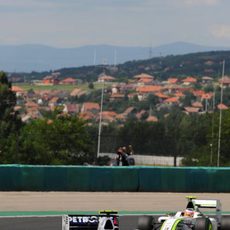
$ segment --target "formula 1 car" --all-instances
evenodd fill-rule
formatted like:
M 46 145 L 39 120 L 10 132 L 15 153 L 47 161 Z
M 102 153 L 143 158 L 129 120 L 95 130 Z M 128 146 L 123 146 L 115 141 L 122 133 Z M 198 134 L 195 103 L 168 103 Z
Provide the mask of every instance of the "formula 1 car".
M 185 210 L 159 217 L 157 222 L 152 216 L 143 216 L 138 219 L 138 230 L 230 230 L 230 216 L 221 216 L 221 204 L 219 200 L 200 200 L 195 197 L 189 196 L 188 199 L 188 203 Z M 203 214 L 200 210 L 200 208 L 216 209 L 215 215 L 207 216 Z
M 92 230 L 119 230 L 119 223 L 118 212 L 110 210 L 99 211 L 99 215 L 66 215 L 62 216 L 62 230 L 70 230 L 74 229 L 83 230 L 87 229 Z

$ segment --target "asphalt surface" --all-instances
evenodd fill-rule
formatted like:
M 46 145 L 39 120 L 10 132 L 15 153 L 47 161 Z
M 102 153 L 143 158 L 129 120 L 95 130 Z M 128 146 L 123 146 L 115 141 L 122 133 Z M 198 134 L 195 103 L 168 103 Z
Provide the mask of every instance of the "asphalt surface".
M 222 194 L 218 193 L 200 193 L 196 194 L 176 193 L 135 193 L 89 192 L 0 192 L 0 198 L 1 202 L 0 209 L 0 230 L 61 230 L 62 223 L 61 218 L 62 214 L 71 212 L 78 213 L 78 211 L 91 213 L 90 212 L 99 210 L 108 209 L 116 210 L 134 214 L 136 213 L 155 212 L 163 212 L 183 210 L 186 204 L 185 196 L 190 195 L 194 195 L 201 199 L 220 199 L 222 205 L 222 209 L 225 213 L 230 211 L 230 194 L 226 193 Z M 134 230 L 137 226 L 137 216 L 122 216 L 120 219 L 120 230 Z M 47 217 L 42 216 L 43 211 L 45 216 Z M 39 215 L 35 214 L 40 211 Z M 33 216 L 30 215 L 34 212 Z
M 37 230 L 61 230 L 62 228 L 62 220 L 60 216 L 58 217 L 9 217 L 11 218 L 4 217 L 0 218 L 0 229 L 3 230 L 32 230 L 30 229 Z M 138 216 L 123 216 L 121 217 L 120 218 L 120 229 L 123 230 L 132 230 L 136 229 Z

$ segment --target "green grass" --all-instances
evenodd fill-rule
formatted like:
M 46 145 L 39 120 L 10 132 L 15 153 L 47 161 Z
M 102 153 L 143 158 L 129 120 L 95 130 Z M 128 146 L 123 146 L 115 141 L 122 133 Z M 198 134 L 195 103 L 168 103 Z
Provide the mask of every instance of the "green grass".
M 102 89 L 103 85 L 103 83 L 94 82 L 94 89 L 92 89 L 92 90 L 88 88 L 88 83 L 79 84 L 75 85 L 40 85 L 34 85 L 27 83 L 17 83 L 12 85 L 20 87 L 24 90 L 27 91 L 31 89 L 35 91 L 36 90 L 47 90 L 49 91 L 54 90 L 71 91 L 75 88 L 79 88 L 87 92 L 90 92 L 96 90 Z M 112 83 L 106 83 L 106 87 L 111 86 Z
M 61 216 L 67 214 L 72 215 L 70 214 L 89 215 L 97 215 L 98 213 L 98 211 L 5 211 L 7 212 L 1 211 L 0 213 L 0 217 L 4 217 L 9 216 L 13 217 L 18 216 Z M 157 212 L 145 211 L 119 211 L 118 214 L 123 215 L 164 215 L 168 213 L 173 213 L 173 211 L 161 211 Z M 230 213 L 230 212 L 222 212 L 223 215 L 229 215 Z M 208 213 L 204 213 L 207 214 L 214 214 L 214 212 L 210 212 Z

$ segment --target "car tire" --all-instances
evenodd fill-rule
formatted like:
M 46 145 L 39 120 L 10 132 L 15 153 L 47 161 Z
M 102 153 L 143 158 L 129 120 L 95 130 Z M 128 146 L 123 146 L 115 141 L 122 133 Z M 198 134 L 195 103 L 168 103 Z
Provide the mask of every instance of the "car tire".
M 213 229 L 209 227 L 212 225 L 210 220 L 207 218 L 203 218 L 203 217 L 201 218 L 197 218 L 195 223 L 195 227 L 194 230 L 206 230 Z
M 230 228 L 230 216 L 222 216 L 221 221 L 221 230 L 229 230 Z
M 138 219 L 138 230 L 153 230 L 154 224 L 154 218 L 151 216 L 143 216 L 139 218 Z

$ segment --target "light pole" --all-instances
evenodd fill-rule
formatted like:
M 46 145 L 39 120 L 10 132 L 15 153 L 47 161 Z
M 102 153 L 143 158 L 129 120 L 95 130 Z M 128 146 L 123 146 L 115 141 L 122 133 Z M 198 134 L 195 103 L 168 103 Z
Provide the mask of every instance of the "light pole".
M 218 146 L 217 161 L 217 167 L 219 167 L 220 163 L 220 158 L 221 142 L 221 134 L 222 118 L 222 108 L 218 108 L 220 109 L 219 122 L 219 129 L 218 142 Z M 223 102 L 223 80 L 224 76 L 225 64 L 225 60 L 223 60 L 222 76 L 221 81 L 221 91 L 220 104 L 224 103 Z
M 103 84 L 101 94 L 101 98 L 100 111 L 99 120 L 98 135 L 98 139 L 97 154 L 97 158 L 99 157 L 100 151 L 101 136 L 102 118 L 103 105 L 104 95 L 104 90 L 105 82 L 103 82 Z

